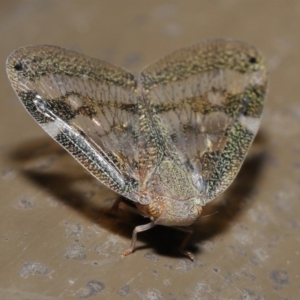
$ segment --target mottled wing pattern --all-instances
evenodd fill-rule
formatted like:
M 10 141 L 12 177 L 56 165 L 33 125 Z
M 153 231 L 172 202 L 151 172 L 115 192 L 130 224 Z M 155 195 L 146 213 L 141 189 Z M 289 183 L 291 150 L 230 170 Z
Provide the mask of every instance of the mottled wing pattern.
M 138 123 L 136 87 L 136 82 L 133 75 L 121 69 L 104 62 L 77 53 L 53 46 L 33 46 L 18 49 L 9 56 L 7 63 L 7 72 L 14 89 L 29 113 L 42 127 L 49 134 L 69 152 L 93 175 L 113 190 L 137 202 L 138 179 L 137 174 L 138 155 L 136 138 L 138 130 Z
M 261 56 L 255 48 L 244 43 L 228 40 L 208 40 L 194 46 L 174 52 L 143 70 L 139 77 L 150 106 L 151 114 L 159 117 L 159 121 L 176 147 L 181 163 L 185 165 L 196 187 L 202 195 L 204 202 L 212 200 L 228 187 L 238 172 L 248 150 L 259 127 L 267 85 L 267 73 Z

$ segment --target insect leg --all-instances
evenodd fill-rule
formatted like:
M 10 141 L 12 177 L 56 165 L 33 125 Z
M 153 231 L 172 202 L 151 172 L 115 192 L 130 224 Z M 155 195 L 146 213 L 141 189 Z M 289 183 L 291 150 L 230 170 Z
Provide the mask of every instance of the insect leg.
M 193 228 L 191 227 L 177 227 L 175 228 L 186 233 L 186 237 L 183 240 L 181 244 L 178 249 L 180 253 L 181 253 L 185 256 L 186 256 L 193 261 L 194 261 L 194 254 L 186 250 L 185 249 L 188 242 L 190 238 L 193 233 Z
M 110 210 L 110 213 L 114 215 L 116 215 L 119 209 L 132 213 L 140 215 L 140 213 L 137 208 L 133 207 L 125 202 L 124 203 L 124 198 L 121 196 L 116 199 L 113 205 Z
M 143 225 L 142 225 L 135 227 L 135 228 L 132 235 L 132 239 L 131 243 L 130 248 L 124 251 L 123 250 L 122 256 L 124 257 L 128 255 L 133 252 L 134 252 L 136 244 L 137 239 L 137 235 L 140 231 L 141 232 L 148 230 L 152 228 L 156 225 L 154 222 L 150 222 L 150 223 Z

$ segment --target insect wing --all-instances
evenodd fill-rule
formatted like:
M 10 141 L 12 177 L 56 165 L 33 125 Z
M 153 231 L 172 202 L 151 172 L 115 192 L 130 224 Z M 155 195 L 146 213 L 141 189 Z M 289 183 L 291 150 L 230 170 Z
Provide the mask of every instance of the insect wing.
M 136 139 L 138 122 L 136 87 L 136 82 L 132 74 L 104 62 L 70 51 L 55 46 L 31 46 L 18 49 L 10 55 L 7 61 L 7 70 L 8 76 L 15 91 L 29 113 L 42 127 L 49 134 L 80 162 L 89 172 L 113 190 L 127 197 L 133 201 L 137 201 L 138 180 L 137 171 L 138 152 Z
M 244 43 L 230 40 L 208 40 L 194 46 L 177 51 L 149 66 L 141 72 L 140 80 L 151 107 L 152 113 L 158 115 L 161 123 L 175 146 L 182 164 L 186 167 L 195 185 L 204 198 L 204 202 L 209 202 L 225 190 L 235 177 L 256 134 L 259 126 L 267 85 L 267 73 L 261 56 L 255 48 Z

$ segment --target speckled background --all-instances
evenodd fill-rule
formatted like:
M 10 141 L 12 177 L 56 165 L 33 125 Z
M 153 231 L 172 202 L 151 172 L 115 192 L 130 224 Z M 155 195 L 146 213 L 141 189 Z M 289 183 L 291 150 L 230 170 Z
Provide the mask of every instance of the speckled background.
M 217 0 L 213 1 L 81 1 L 77 0 L 51 1 L 10 1 L 0 3 L 0 83 L 1 87 L 0 166 L 0 186 L 1 190 L 0 213 L 0 299 L 196 299 L 279 299 L 300 299 L 300 67 L 300 1 Z M 124 259 L 119 254 L 128 247 L 133 227 L 146 221 L 141 218 L 122 211 L 116 216 L 110 215 L 108 210 L 117 196 L 90 176 L 32 120 L 16 98 L 5 74 L 5 61 L 10 52 L 20 46 L 32 44 L 48 44 L 59 45 L 91 55 L 128 69 L 136 74 L 139 69 L 165 54 L 203 39 L 219 37 L 240 39 L 255 45 L 264 53 L 270 73 L 271 84 L 260 133 L 252 150 L 235 182 L 222 197 L 206 207 L 203 218 L 196 223 L 190 249 L 197 256 L 194 263 L 183 257 L 174 250 L 183 236 L 173 229 L 158 227 L 139 236 L 137 251 Z

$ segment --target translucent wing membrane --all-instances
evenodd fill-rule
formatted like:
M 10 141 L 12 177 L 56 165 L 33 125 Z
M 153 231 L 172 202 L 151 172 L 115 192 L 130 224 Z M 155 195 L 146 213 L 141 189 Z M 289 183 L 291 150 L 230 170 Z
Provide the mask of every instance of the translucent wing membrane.
M 137 202 L 138 179 L 137 174 L 138 154 L 136 137 L 138 130 L 136 83 L 132 75 L 121 69 L 95 59 L 74 52 L 51 46 L 34 46 L 19 49 L 12 53 L 8 59 L 7 64 L 8 75 L 17 94 L 32 117 L 57 141 L 69 152 L 95 177 L 115 191 Z
M 210 201 L 227 188 L 235 177 L 241 165 L 259 127 L 267 85 L 267 76 L 262 58 L 256 49 L 244 43 L 227 40 L 211 40 L 176 52 L 165 57 L 143 70 L 140 76 L 140 80 L 150 107 L 151 115 L 156 116 L 170 139 L 177 149 L 178 157 L 189 173 L 195 185 L 206 202 Z

